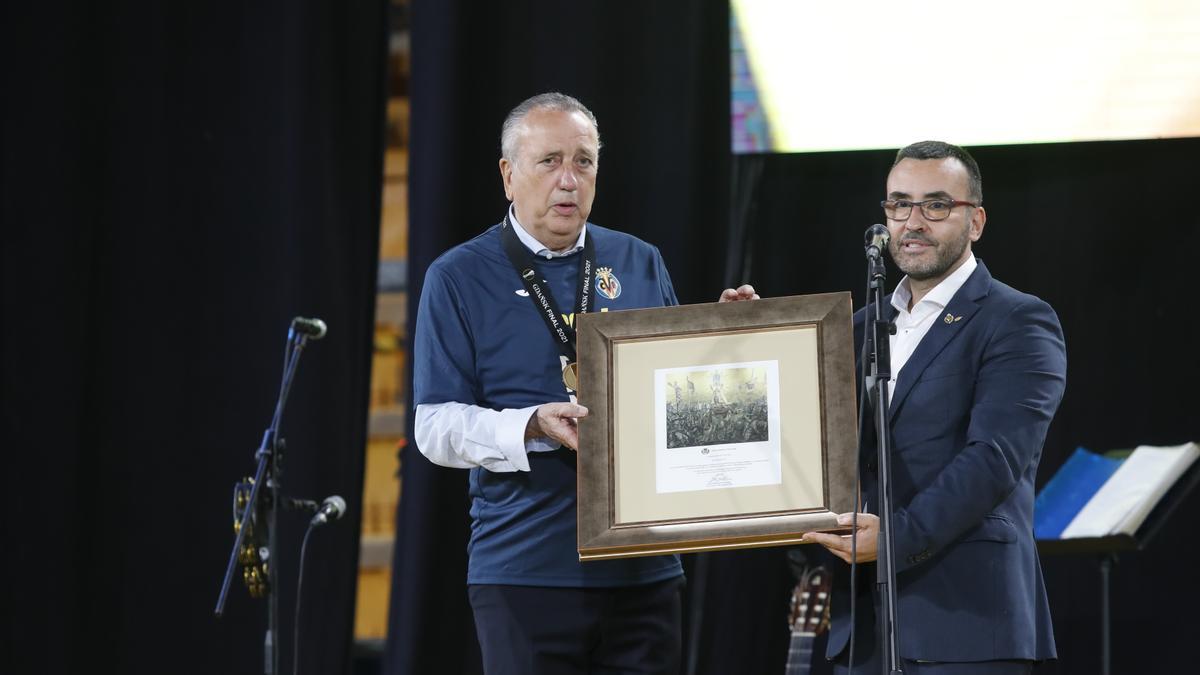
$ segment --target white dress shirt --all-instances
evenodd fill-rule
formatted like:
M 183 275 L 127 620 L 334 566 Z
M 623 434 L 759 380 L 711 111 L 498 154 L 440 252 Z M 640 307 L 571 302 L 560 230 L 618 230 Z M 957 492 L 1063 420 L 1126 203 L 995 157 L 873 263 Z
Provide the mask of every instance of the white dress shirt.
M 978 265 L 973 253 L 962 265 L 927 293 L 909 312 L 908 306 L 912 297 L 909 278 L 905 276 L 895 289 L 891 298 L 891 305 L 899 311 L 895 319 L 896 333 L 889 338 L 892 376 L 888 383 L 889 402 L 892 401 L 896 382 L 903 368 L 925 336 L 948 304 Z
M 478 466 L 493 472 L 529 471 L 527 452 L 544 452 L 558 449 L 561 445 L 546 438 L 524 440 L 525 429 L 537 406 L 515 409 L 496 410 L 458 402 L 417 405 L 414 424 L 417 447 L 428 459 L 436 464 L 453 468 L 472 468 Z M 586 224 L 581 230 L 574 247 L 559 252 L 551 251 L 526 231 L 516 218 L 515 210 L 510 206 L 509 219 L 520 242 L 535 255 L 549 259 L 569 255 L 583 249 L 586 233 Z

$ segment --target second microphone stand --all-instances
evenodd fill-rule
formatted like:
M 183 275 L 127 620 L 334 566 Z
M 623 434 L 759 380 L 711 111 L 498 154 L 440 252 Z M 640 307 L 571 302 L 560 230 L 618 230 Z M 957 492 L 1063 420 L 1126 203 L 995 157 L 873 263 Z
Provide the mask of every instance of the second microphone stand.
M 233 576 L 248 532 L 259 518 L 266 522 L 257 523 L 259 528 L 265 527 L 267 534 L 265 544 L 259 552 L 260 559 L 266 563 L 265 592 L 267 596 L 268 625 L 264 637 L 264 674 L 275 675 L 279 673 L 278 630 L 279 616 L 276 572 L 279 568 L 276 524 L 278 507 L 285 503 L 280 494 L 280 464 L 284 441 L 279 435 L 284 410 L 299 360 L 309 336 L 306 332 L 297 329 L 294 320 L 285 349 L 283 378 L 271 423 L 264 433 L 261 444 L 256 453 L 257 467 L 237 530 L 234 546 L 229 559 L 215 611 L 217 617 L 222 616 Z M 266 497 L 260 494 L 265 485 L 267 492 Z
M 883 669 L 884 675 L 902 675 L 898 644 L 895 552 L 892 523 L 891 462 L 891 443 L 889 423 L 890 339 L 894 326 L 883 316 L 883 303 L 885 292 L 886 270 L 879 245 L 869 245 L 867 249 L 868 271 L 868 305 L 864 335 L 868 344 L 867 353 L 870 367 L 864 366 L 864 391 L 872 398 L 876 433 L 878 480 L 878 510 L 880 523 L 876 582 L 883 607 L 878 619 L 881 636 L 886 647 Z

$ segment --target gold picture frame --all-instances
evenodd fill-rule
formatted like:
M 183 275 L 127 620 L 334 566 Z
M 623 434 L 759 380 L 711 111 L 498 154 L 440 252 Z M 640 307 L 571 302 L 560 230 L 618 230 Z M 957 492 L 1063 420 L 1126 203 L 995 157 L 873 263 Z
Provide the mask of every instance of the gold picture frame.
M 850 293 L 833 293 L 757 300 L 577 315 L 579 402 L 589 408 L 589 415 L 579 421 L 578 494 L 578 547 L 580 559 L 585 560 L 795 544 L 806 531 L 837 531 L 836 514 L 854 510 L 853 470 L 857 446 L 857 414 Z

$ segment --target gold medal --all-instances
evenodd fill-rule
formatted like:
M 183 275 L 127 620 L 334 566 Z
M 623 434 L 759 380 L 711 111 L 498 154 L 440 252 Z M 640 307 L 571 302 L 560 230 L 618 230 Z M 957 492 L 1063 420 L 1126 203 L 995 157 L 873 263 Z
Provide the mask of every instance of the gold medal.
M 562 378 L 565 385 L 570 391 L 577 391 L 578 379 L 578 365 L 575 361 L 566 365 L 562 372 Z

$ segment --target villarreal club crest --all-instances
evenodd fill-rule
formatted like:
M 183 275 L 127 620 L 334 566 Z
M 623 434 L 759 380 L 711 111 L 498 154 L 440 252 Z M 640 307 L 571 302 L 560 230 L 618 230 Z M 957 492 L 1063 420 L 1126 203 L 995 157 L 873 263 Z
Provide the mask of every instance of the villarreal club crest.
M 611 267 L 600 267 L 597 271 L 595 286 L 597 291 L 602 295 L 610 300 L 615 300 L 620 296 L 622 288 L 619 280 L 613 273 Z

